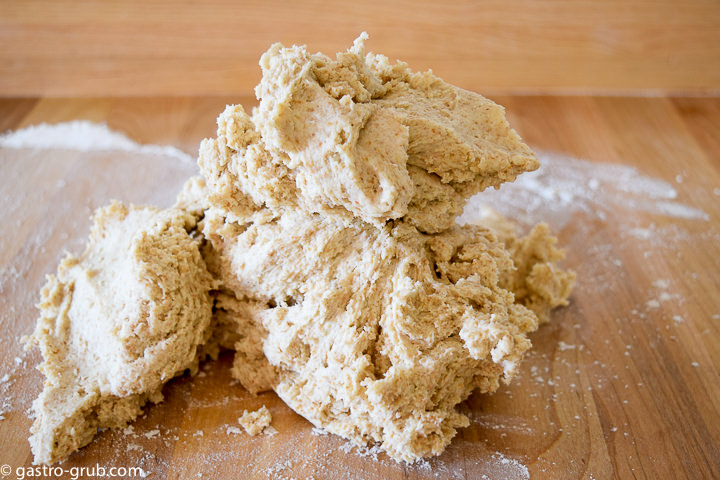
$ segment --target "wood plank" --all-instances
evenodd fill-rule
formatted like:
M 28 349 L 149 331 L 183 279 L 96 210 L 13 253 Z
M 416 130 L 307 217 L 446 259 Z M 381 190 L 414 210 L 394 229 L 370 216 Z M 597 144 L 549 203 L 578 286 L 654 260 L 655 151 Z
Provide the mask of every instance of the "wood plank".
M 38 100 L 34 98 L 16 99 L 4 99 L 0 98 L 0 133 L 17 128 L 28 113 L 34 107 Z
M 29 0 L 18 2 L 0 1 L 0 96 L 92 96 L 236 94 L 250 91 L 261 77 L 257 63 L 261 54 L 274 42 L 308 44 L 312 51 L 335 52 L 346 49 L 358 33 L 366 29 L 371 36 L 370 49 L 408 62 L 416 70 L 432 69 L 452 83 L 476 90 L 500 92 L 590 93 L 717 92 L 720 87 L 720 3 L 710 0 L 687 0 L 680 6 L 673 0 L 630 2 L 614 0 L 587 2 L 581 0 L 454 2 L 369 0 L 365 2 L 267 1 L 234 2 L 225 0 L 203 2 L 158 0 L 125 0 L 118 2 L 51 0 Z
M 556 311 L 551 322 L 533 335 L 534 348 L 527 357 L 516 380 L 493 395 L 474 395 L 462 406 L 472 420 L 442 456 L 416 466 L 399 465 L 380 454 L 377 459 L 351 451 L 339 437 L 314 435 L 309 423 L 287 408 L 272 392 L 254 398 L 229 379 L 230 355 L 208 365 L 201 377 L 177 379 L 165 388 L 166 402 L 149 408 L 130 434 L 107 430 L 86 448 L 71 457 L 63 466 L 141 466 L 151 472 L 148 478 L 231 478 L 295 477 L 388 479 L 465 478 L 556 478 L 717 478 L 720 474 L 720 302 L 716 291 L 720 274 L 720 205 L 717 130 L 720 123 L 720 100 L 696 98 L 493 97 L 506 106 L 511 122 L 534 148 L 586 159 L 603 169 L 609 164 L 635 167 L 637 174 L 673 187 L 677 201 L 703 210 L 705 218 L 685 218 L 618 205 L 608 210 L 610 216 L 577 215 L 559 231 L 569 256 L 564 264 L 578 271 L 578 285 L 569 307 Z M 21 408 L 40 389 L 40 375 L 30 369 L 39 355 L 22 353 L 15 337 L 30 330 L 35 317 L 32 305 L 42 275 L 54 267 L 54 251 L 68 244 L 60 223 L 37 248 L 27 250 L 35 229 L 60 208 L 57 195 L 48 193 L 26 203 L 26 215 L 10 237 L 4 233 L 0 266 L 3 343 L 0 372 L 13 372 L 12 385 L 0 386 L 1 398 L 16 405 L 0 424 L 1 461 L 14 467 L 31 465 L 26 439 L 29 422 Z M 253 100 L 247 97 L 92 99 L 43 99 L 30 107 L 11 101 L 0 102 L 0 118 L 11 117 L 7 112 L 27 111 L 18 125 L 86 118 L 105 122 L 141 142 L 172 143 L 192 153 L 201 137 L 214 135 L 214 118 L 227 102 Z M 243 409 L 255 409 L 264 403 L 271 409 L 278 435 L 255 437 L 227 433 Z M 70 158 L 57 158 L 35 176 L 64 181 L 71 190 L 85 182 Z M 30 174 L 19 172 L 0 178 L 4 195 L 22 195 L 9 189 L 6 179 Z M 8 277 L 7 267 L 32 254 L 22 270 Z M 74 203 L 83 201 L 84 190 L 73 190 Z M 71 231 L 71 236 L 85 238 L 86 231 Z
M 716 120 L 720 115 L 720 98 L 708 98 L 701 101 L 689 98 L 673 98 L 673 103 L 678 110 L 678 114 L 681 115 L 687 127 L 705 152 L 708 159 L 714 163 L 716 169 L 720 167 L 720 157 L 717 153 L 720 149 L 720 125 Z

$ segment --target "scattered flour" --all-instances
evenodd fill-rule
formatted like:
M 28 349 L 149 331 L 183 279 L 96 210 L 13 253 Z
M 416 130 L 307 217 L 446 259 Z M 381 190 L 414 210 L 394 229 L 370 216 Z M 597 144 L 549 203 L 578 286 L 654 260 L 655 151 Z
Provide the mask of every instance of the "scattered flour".
M 573 349 L 579 348 L 575 345 L 571 344 L 569 344 L 563 341 L 559 341 L 558 344 L 558 351 L 575 350 Z M 583 345 L 580 345 L 580 350 L 582 350 Z
M 459 219 L 459 223 L 471 223 L 483 217 L 482 206 L 487 205 L 504 215 L 530 225 L 546 220 L 553 228 L 562 229 L 579 211 L 602 220 L 611 219 L 616 222 L 623 217 L 616 214 L 618 210 L 631 210 L 678 218 L 708 220 L 709 216 L 702 210 L 676 201 L 678 193 L 669 183 L 642 174 L 635 167 L 586 161 L 548 152 L 536 151 L 541 166 L 537 171 L 523 174 L 513 182 L 503 184 L 499 190 L 482 192 L 470 199 L 463 214 Z M 649 231 L 636 230 L 636 234 L 641 236 L 652 235 Z
M 660 307 L 660 305 L 659 301 L 655 299 L 651 299 L 646 302 L 646 307 L 649 309 L 656 309 Z
M 500 453 L 496 453 L 491 456 L 501 465 L 507 468 L 507 470 L 505 478 L 520 479 L 524 479 L 526 480 L 530 478 L 528 468 L 524 465 L 516 460 L 506 457 Z
M 158 154 L 177 158 L 194 164 L 194 159 L 174 146 L 143 145 L 139 144 L 122 133 L 111 130 L 105 125 L 82 120 L 78 120 L 51 125 L 44 123 L 27 127 L 23 129 L 0 135 L 0 147 L 8 148 L 55 149 L 61 149 L 85 151 L 97 151 L 116 150 L 146 154 Z

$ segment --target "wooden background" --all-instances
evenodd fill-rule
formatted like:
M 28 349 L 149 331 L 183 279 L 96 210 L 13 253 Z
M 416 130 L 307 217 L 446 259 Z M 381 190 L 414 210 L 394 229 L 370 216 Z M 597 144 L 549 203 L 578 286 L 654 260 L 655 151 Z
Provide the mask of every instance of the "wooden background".
M 387 0 L 284 1 L 274 0 L 233 1 L 227 0 L 133 0 L 111 1 L 69 0 L 0 0 L 0 96 L 91 96 L 236 94 L 249 92 L 259 79 L 258 57 L 274 42 L 308 44 L 312 51 L 335 52 L 346 49 L 363 29 L 370 33 L 369 49 L 409 62 L 416 70 L 432 69 L 451 83 L 488 93 L 499 93 L 690 94 L 718 93 L 720 84 L 720 4 L 717 0 L 491 0 L 487 1 Z
M 557 230 L 569 253 L 565 265 L 579 272 L 572 302 L 533 336 L 534 347 L 515 382 L 491 396 L 474 395 L 463 407 L 472 419 L 445 454 L 423 466 L 408 466 L 351 452 L 338 437 L 313 435 L 310 424 L 287 408 L 273 393 L 253 397 L 229 380 L 229 356 L 209 365 L 200 377 L 177 379 L 165 388 L 166 402 L 148 409 L 129 434 L 108 430 L 62 466 L 142 466 L 151 478 L 297 478 L 367 480 L 451 478 L 459 480 L 490 479 L 720 479 L 720 117 L 720 0 L 652 1 L 489 1 L 483 2 L 377 1 L 140 1 L 0 0 L 0 98 L 0 132 L 32 125 L 82 119 L 104 123 L 139 142 L 176 146 L 194 157 L 201 139 L 215 134 L 215 118 L 227 103 L 255 104 L 252 88 L 259 78 L 258 56 L 273 42 L 308 44 L 313 51 L 335 52 L 347 48 L 362 29 L 370 33 L 369 49 L 405 60 L 416 70 L 429 68 L 453 83 L 484 93 L 506 107 L 509 119 L 531 147 L 607 164 L 635 167 L 639 174 L 665 182 L 677 190 L 677 201 L 705 212 L 706 219 L 685 219 L 620 208 L 604 219 L 581 214 Z M 23 353 L 17 338 L 31 330 L 37 313 L 34 307 L 45 274 L 54 271 L 63 249 L 78 251 L 87 235 L 89 212 L 111 197 L 148 202 L 162 183 L 147 172 L 162 165 L 151 161 L 143 168 L 128 168 L 123 153 L 19 152 L 0 148 L 0 201 L 5 221 L 0 233 L 0 342 L 0 466 L 30 467 L 27 408 L 41 387 L 37 352 Z M 253 438 L 228 433 L 242 410 L 268 405 L 279 435 Z

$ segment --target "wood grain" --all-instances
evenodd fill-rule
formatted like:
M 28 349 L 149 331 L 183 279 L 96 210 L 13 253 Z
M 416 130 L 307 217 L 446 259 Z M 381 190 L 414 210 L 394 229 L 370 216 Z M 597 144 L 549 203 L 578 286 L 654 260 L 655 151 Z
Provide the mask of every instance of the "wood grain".
M 129 0 L 106 2 L 91 0 L 0 0 L 0 96 L 97 96 L 237 94 L 250 91 L 259 79 L 258 57 L 274 42 L 308 44 L 311 50 L 331 54 L 346 49 L 363 29 L 371 35 L 370 49 L 408 62 L 415 70 L 431 69 L 453 84 L 487 92 L 646 94 L 656 92 L 706 93 L 720 90 L 720 3 L 713 0 L 667 0 L 645 1 L 603 0 L 588 2 L 582 0 L 458 1 L 448 2 L 399 0 L 390 2 L 382 0 L 321 2 L 313 0 L 211 1 Z
M 578 271 L 578 285 L 569 307 L 560 310 L 532 338 L 534 345 L 514 383 L 489 396 L 473 395 L 462 407 L 471 417 L 471 426 L 461 431 L 446 453 L 422 466 L 398 465 L 380 454 L 377 460 L 345 449 L 345 442 L 334 436 L 313 435 L 310 424 L 290 410 L 272 392 L 253 398 L 229 378 L 230 355 L 208 365 L 201 377 L 182 377 L 165 387 L 166 402 L 152 407 L 134 425 L 134 434 L 107 430 L 63 466 L 142 466 L 154 478 L 313 478 L 414 479 L 437 478 L 524 478 L 524 467 L 532 479 L 720 478 L 720 260 L 720 135 L 720 98 L 494 97 L 506 106 L 511 122 L 533 148 L 562 153 L 594 162 L 634 166 L 644 175 L 671 183 L 679 200 L 706 213 L 704 221 L 619 209 L 607 220 L 580 215 L 558 232 L 569 254 L 564 264 Z M 42 245 L 28 251 L 39 225 L 73 205 L 56 205 L 52 195 L 40 195 L 26 204 L 26 214 L 3 231 L 0 264 L 3 348 L 0 352 L 1 373 L 12 373 L 11 384 L 0 387 L 1 400 L 13 405 L 0 425 L 0 463 L 17 467 L 30 465 L 25 408 L 40 389 L 40 373 L 31 370 L 38 353 L 22 354 L 16 338 L 31 329 L 36 315 L 32 305 L 43 276 L 55 267 L 54 252 L 68 245 L 59 224 Z M 214 135 L 214 119 L 226 103 L 253 101 L 248 97 L 210 97 L 7 100 L 0 103 L 0 116 L 8 127 L 83 118 L 104 122 L 142 142 L 172 143 L 193 154 L 201 137 Z M 65 183 L 65 190 L 88 181 L 74 168 L 71 155 L 48 157 L 43 168 L 30 173 L 0 156 L 0 181 L 4 203 L 15 195 L 12 177 L 31 175 Z M 278 435 L 253 438 L 226 432 L 242 411 L 264 405 L 271 409 Z M 8 276 L 8 265 L 24 264 L 26 269 Z

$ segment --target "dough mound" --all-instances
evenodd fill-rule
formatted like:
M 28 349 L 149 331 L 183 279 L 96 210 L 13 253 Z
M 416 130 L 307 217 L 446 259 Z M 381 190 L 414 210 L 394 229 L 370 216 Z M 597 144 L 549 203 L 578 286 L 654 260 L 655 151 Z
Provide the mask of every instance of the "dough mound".
M 208 338 L 212 307 L 210 291 L 214 283 L 200 254 L 198 241 L 187 232 L 195 228 L 196 218 L 180 209 L 161 210 L 151 207 L 128 207 L 116 202 L 96 213 L 87 248 L 79 258 L 69 255 L 61 262 L 56 276 L 49 276 L 41 294 L 40 317 L 29 343 L 40 347 L 44 360 L 39 368 L 46 377 L 43 390 L 33 404 L 34 420 L 30 442 L 36 463 L 53 463 L 90 442 L 99 428 L 123 426 L 137 416 L 146 402 L 162 401 L 161 387 L 170 379 L 197 364 L 197 350 Z
M 563 255 L 543 224 L 521 239 L 510 223 L 498 218 L 494 225 L 461 227 L 454 224 L 468 196 L 537 168 L 536 158 L 505 121 L 503 109 L 479 95 L 453 87 L 429 73 L 413 73 L 402 63 L 391 65 L 384 56 L 364 54 L 363 37 L 335 60 L 300 47 L 272 46 L 260 61 L 264 78 L 255 90 L 261 105 L 249 116 L 240 105 L 230 106 L 219 116 L 217 138 L 202 142 L 198 162 L 209 189 L 202 233 L 209 239 L 206 260 L 223 286 L 222 318 L 236 323 L 235 335 L 251 342 L 238 342 L 233 374 L 252 392 L 273 388 L 288 405 L 315 425 L 361 444 L 378 444 L 394 459 L 409 461 L 441 453 L 467 419 L 456 407 L 474 391 L 493 392 L 501 381 L 509 382 L 530 342 L 527 337 L 555 306 L 565 304 L 575 277 L 554 265 Z
M 415 74 L 403 63 L 391 64 L 385 56 L 364 53 L 365 34 L 334 60 L 322 54 L 309 54 L 305 47 L 273 45 L 260 61 L 264 76 L 256 90 L 260 105 L 250 116 L 239 106 L 229 106 L 218 118 L 217 137 L 202 142 L 197 162 L 204 178 L 190 178 L 172 209 L 127 208 L 117 202 L 98 212 L 87 249 L 81 258 L 67 257 L 42 291 L 41 315 L 31 341 L 42 349 L 45 388 L 33 405 L 36 417 L 30 440 L 36 463 L 54 462 L 89 442 L 99 427 L 122 426 L 137 416 L 147 401 L 160 402 L 163 383 L 223 349 L 235 350 L 232 374 L 252 394 L 272 389 L 293 409 L 315 425 L 362 445 L 378 445 L 396 460 L 409 462 L 441 453 L 468 419 L 457 407 L 474 391 L 492 392 L 513 377 L 524 354 L 532 345 L 527 335 L 549 318 L 550 309 L 566 304 L 576 277 L 556 265 L 564 255 L 543 223 L 521 238 L 511 221 L 489 215 L 484 224 L 460 226 L 454 223 L 469 196 L 538 167 L 535 156 L 506 122 L 503 108 L 479 95 L 451 86 L 429 72 Z M 240 421 L 252 435 L 270 423 L 266 410 L 243 415 Z
M 221 208 L 207 210 L 203 230 L 214 250 L 216 273 L 224 286 L 232 291 L 238 303 L 255 306 L 240 328 L 242 336 L 260 339 L 264 354 L 262 370 L 273 372 L 270 385 L 288 405 L 317 426 L 361 444 L 378 444 L 395 459 L 409 461 L 443 452 L 459 427 L 467 426 L 468 419 L 455 408 L 476 389 L 486 393 L 497 389 L 500 381 L 509 382 L 530 342 L 526 335 L 538 327 L 538 317 L 502 285 L 508 273 L 516 271 L 511 254 L 490 229 L 480 226 L 455 226 L 437 235 L 424 234 L 405 222 L 392 222 L 381 229 L 357 220 L 348 225 L 335 218 L 293 210 L 278 216 L 257 206 L 245 205 L 246 210 L 256 210 L 243 222 L 228 221 Z M 551 248 L 531 260 L 532 265 L 551 264 L 561 252 Z M 540 241 L 553 245 L 544 229 L 517 243 Z M 256 363 L 249 369 L 236 356 L 234 372 L 260 371 Z M 555 278 L 569 290 L 573 276 Z M 531 305 L 550 309 L 541 297 Z M 531 268 L 530 263 L 521 265 L 521 271 Z
M 230 106 L 219 118 L 217 139 L 206 141 L 200 152 L 200 165 L 209 181 L 218 190 L 225 190 L 226 207 L 232 206 L 237 188 L 251 196 L 255 202 L 276 210 L 298 207 L 307 212 L 358 218 L 378 226 L 392 219 L 404 219 L 422 231 L 432 233 L 449 228 L 460 213 L 468 197 L 486 188 L 514 180 L 520 173 L 536 169 L 539 165 L 535 156 L 506 121 L 503 108 L 478 94 L 452 86 L 429 72 L 414 73 L 403 63 L 391 64 L 385 56 L 365 54 L 363 35 L 347 52 L 338 54 L 335 61 L 322 54 L 309 54 L 306 47 L 274 45 L 261 58 L 263 77 L 255 92 L 261 103 L 250 118 L 239 106 Z

